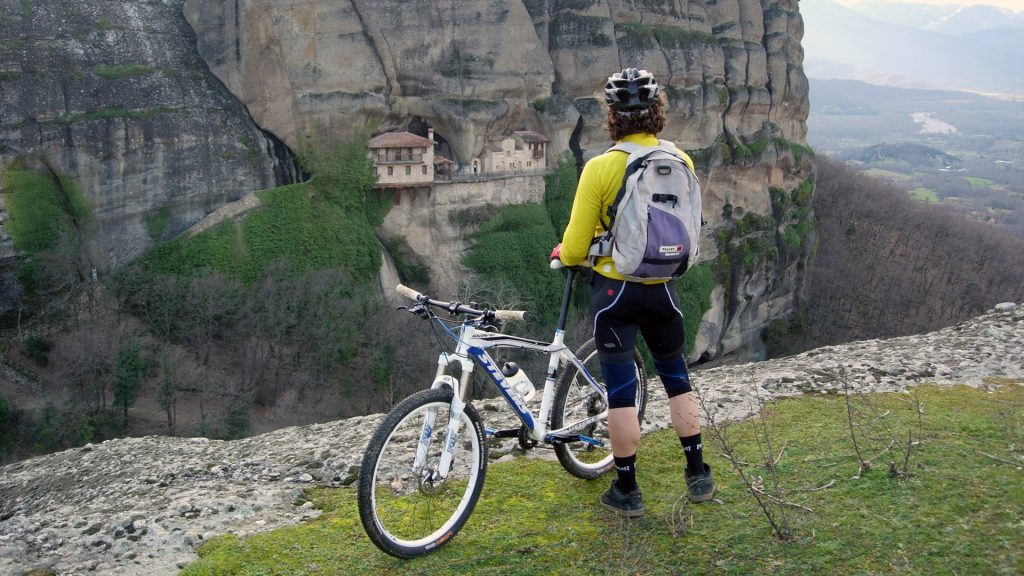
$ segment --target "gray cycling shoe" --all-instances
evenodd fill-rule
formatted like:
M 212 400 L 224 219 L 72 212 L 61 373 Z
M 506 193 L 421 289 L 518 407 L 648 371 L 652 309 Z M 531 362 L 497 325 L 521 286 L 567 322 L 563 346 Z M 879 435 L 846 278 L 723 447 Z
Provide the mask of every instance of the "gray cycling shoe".
M 621 516 L 630 517 L 639 517 L 645 514 L 644 506 L 642 500 L 642 492 L 638 489 L 623 494 L 618 488 L 616 481 L 613 480 L 609 489 L 602 494 L 600 498 L 601 504 L 606 508 Z
M 689 470 L 684 471 L 690 501 L 695 503 L 710 500 L 713 496 L 716 488 L 712 476 L 711 470 L 709 465 L 704 463 L 704 474 L 690 475 Z

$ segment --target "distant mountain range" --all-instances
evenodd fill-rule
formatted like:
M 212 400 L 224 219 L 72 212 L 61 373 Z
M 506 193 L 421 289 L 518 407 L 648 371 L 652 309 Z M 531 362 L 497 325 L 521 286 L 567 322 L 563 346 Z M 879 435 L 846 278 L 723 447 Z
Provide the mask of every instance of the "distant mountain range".
M 920 88 L 942 88 L 1024 98 L 1024 14 L 986 6 L 969 7 L 892 4 L 873 0 L 855 5 L 856 11 L 829 0 L 803 0 L 800 8 L 805 24 L 805 71 L 812 78 L 854 79 L 876 84 Z

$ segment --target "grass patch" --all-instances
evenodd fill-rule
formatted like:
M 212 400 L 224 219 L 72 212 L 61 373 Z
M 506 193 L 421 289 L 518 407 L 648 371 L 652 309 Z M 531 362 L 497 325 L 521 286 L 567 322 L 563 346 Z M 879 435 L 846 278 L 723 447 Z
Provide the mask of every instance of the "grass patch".
M 990 179 L 978 177 L 965 176 L 964 178 L 972 187 L 977 188 L 991 188 L 996 186 L 996 182 Z
M 268 264 L 278 259 L 287 258 L 296 273 L 333 267 L 345 267 L 357 278 L 367 278 L 377 273 L 380 265 L 380 252 L 373 231 L 362 214 L 347 213 L 335 204 L 311 192 L 311 183 L 302 183 L 259 192 L 263 208 L 249 215 L 239 222 L 226 221 L 191 238 L 181 237 L 156 247 L 141 260 L 146 271 L 190 276 L 210 269 L 247 282 L 256 280 Z
M 843 396 L 825 395 L 784 400 L 770 407 L 773 443 L 787 446 L 776 468 L 785 486 L 792 488 L 818 487 L 833 482 L 831 489 L 792 494 L 788 499 L 815 512 L 789 510 L 794 537 L 789 543 L 775 540 L 746 488 L 709 440 L 706 455 L 714 470 L 719 490 L 715 501 L 673 510 L 682 491 L 682 452 L 671 430 L 647 436 L 640 451 L 639 481 L 644 491 L 647 517 L 629 522 L 611 517 L 596 502 L 607 481 L 588 482 L 568 476 L 555 462 L 523 458 L 490 466 L 482 497 L 467 525 L 450 544 L 425 557 L 406 562 L 381 554 L 364 535 L 358 518 L 354 487 L 309 492 L 309 497 L 325 512 L 318 520 L 241 539 L 231 536 L 214 539 L 199 548 L 200 560 L 184 568 L 183 576 L 226 574 L 545 574 L 679 574 L 683 565 L 687 574 L 922 574 L 1018 574 L 1024 572 L 1024 477 L 1019 468 L 979 454 L 983 452 L 1012 460 L 1009 444 L 1020 446 L 1024 387 L 1007 381 L 995 391 L 955 388 L 921 387 L 917 395 L 924 404 L 923 442 L 914 452 L 909 480 L 893 479 L 880 467 L 852 480 L 858 466 L 848 437 Z M 917 416 L 897 393 L 869 397 L 901 432 L 917 425 Z M 758 462 L 754 421 L 727 426 L 739 459 Z M 685 533 L 672 535 L 684 521 Z
M 939 201 L 938 197 L 935 191 L 928 188 L 920 187 L 912 190 L 909 193 L 912 198 L 920 202 L 933 204 Z
M 903 181 L 910 180 L 914 177 L 911 175 L 893 171 L 876 168 L 871 168 L 862 172 L 872 177 L 876 177 L 896 181 Z

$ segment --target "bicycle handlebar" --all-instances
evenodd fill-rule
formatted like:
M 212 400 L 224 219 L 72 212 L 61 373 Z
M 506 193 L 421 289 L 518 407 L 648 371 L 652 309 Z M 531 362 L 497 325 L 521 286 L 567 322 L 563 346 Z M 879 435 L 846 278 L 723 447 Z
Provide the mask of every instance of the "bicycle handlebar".
M 445 309 L 453 314 L 463 314 L 476 316 L 489 315 L 498 320 L 524 320 L 526 311 L 504 310 L 479 310 L 457 303 L 434 300 L 415 290 L 401 284 L 396 285 L 396 292 L 407 298 L 436 307 Z

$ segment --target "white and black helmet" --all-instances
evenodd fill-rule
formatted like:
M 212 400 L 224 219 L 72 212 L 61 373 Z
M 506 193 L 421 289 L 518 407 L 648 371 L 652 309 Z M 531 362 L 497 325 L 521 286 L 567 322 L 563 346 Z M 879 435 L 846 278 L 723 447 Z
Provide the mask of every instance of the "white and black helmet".
M 633 68 L 626 68 L 608 78 L 604 91 L 605 100 L 612 109 L 618 111 L 631 111 L 649 108 L 653 103 L 657 101 L 660 89 L 653 75 L 646 70 Z

